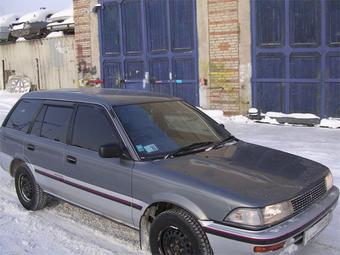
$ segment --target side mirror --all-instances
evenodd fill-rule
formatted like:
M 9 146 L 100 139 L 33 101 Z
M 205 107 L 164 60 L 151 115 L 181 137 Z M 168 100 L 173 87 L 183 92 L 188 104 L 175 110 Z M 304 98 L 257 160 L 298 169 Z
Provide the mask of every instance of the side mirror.
M 123 154 L 123 152 L 121 146 L 118 144 L 106 144 L 108 145 L 104 145 L 100 146 L 99 151 L 99 156 L 103 158 L 118 158 L 122 156 Z
M 219 124 L 220 128 L 225 129 L 225 128 L 224 124 Z

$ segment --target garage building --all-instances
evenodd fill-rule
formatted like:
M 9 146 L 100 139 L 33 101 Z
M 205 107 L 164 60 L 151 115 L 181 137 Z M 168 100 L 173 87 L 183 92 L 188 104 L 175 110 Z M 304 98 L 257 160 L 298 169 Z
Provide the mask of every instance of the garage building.
M 96 76 L 102 78 L 104 87 L 115 88 L 136 89 L 159 92 L 180 97 L 196 105 L 213 109 L 221 109 L 227 114 L 245 113 L 250 106 L 258 107 L 263 112 L 272 111 L 289 112 L 309 112 L 324 117 L 340 117 L 340 1 L 334 0 L 149 0 L 74 0 L 74 8 L 76 27 L 75 43 L 79 75 L 84 78 Z

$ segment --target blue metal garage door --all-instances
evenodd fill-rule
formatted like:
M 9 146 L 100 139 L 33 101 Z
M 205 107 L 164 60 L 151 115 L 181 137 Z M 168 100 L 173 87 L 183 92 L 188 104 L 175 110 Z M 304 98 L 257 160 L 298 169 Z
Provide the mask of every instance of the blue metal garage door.
M 101 53 L 102 75 L 104 79 L 104 87 L 113 88 L 121 88 L 152 91 L 180 97 L 193 104 L 198 105 L 198 86 L 196 24 L 195 0 L 113 0 L 108 1 L 102 0 L 102 5 L 99 17 L 100 25 Z
M 252 12 L 252 63 L 253 67 L 252 84 L 253 105 L 265 112 L 269 111 L 294 112 L 308 112 L 323 116 L 340 117 L 340 0 L 255 0 L 251 2 Z

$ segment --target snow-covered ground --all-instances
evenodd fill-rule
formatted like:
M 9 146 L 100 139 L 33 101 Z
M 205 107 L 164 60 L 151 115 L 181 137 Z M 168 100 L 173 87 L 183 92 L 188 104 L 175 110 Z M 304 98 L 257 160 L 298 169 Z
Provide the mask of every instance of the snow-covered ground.
M 36 212 L 29 212 L 23 209 L 16 197 L 13 181 L 4 171 L 0 170 L 0 254 L 140 254 L 138 247 L 138 233 L 131 229 L 64 202 L 51 201 L 46 209 Z M 237 137 L 246 141 L 259 144 L 297 154 L 320 162 L 332 169 L 335 184 L 340 187 L 340 129 L 328 129 L 279 125 L 274 125 L 254 123 L 242 117 L 225 118 L 217 111 L 207 112 L 218 121 L 224 124 L 227 129 Z M 331 225 L 309 246 L 300 254 L 307 255 L 340 255 L 340 206 L 335 211 Z M 1 122 L 19 96 L 0 91 L 0 118 Z

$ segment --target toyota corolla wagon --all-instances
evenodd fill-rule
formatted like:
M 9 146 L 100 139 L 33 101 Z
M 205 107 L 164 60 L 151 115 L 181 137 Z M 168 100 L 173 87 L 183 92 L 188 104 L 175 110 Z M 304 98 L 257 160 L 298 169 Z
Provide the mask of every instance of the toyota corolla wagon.
M 339 190 L 334 186 L 330 170 L 321 164 L 291 154 L 245 142 L 234 137 L 226 129 L 199 110 L 178 98 L 121 90 L 76 90 L 32 92 L 22 97 L 7 116 L 0 130 L 1 166 L 15 178 L 15 187 L 19 201 L 26 209 L 34 211 L 43 208 L 49 195 L 54 196 L 137 229 L 140 233 L 141 247 L 155 254 L 229 254 L 279 253 L 293 246 L 300 248 L 310 243 L 330 222 L 339 196 Z

